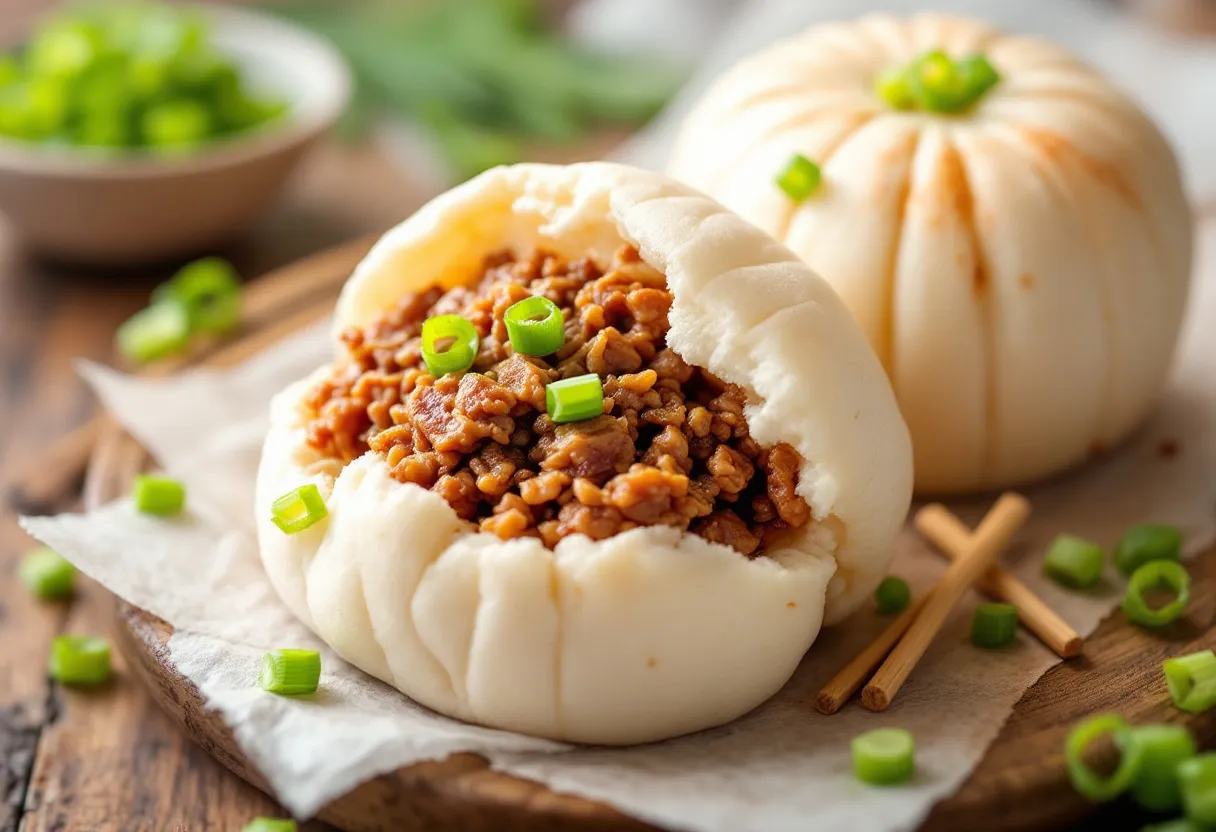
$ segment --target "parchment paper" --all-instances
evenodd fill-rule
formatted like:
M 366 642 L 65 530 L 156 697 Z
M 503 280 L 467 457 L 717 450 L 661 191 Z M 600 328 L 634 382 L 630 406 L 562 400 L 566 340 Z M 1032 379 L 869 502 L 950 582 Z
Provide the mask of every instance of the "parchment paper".
M 637 817 L 671 828 L 707 832 L 775 832 L 812 829 L 889 830 L 914 828 L 937 800 L 951 793 L 972 769 L 1023 692 L 1056 658 L 1025 632 L 1011 649 L 989 653 L 968 645 L 969 598 L 934 644 L 888 713 L 875 716 L 853 703 L 831 718 L 815 713 L 812 704 L 816 688 L 858 651 L 885 622 L 868 611 L 821 635 L 794 678 L 776 698 L 743 719 L 718 729 L 656 745 L 622 750 L 580 749 L 464 725 L 431 713 L 325 651 L 322 690 L 310 699 L 279 698 L 256 688 L 258 659 L 269 646 L 322 646 L 280 605 L 262 571 L 251 535 L 253 479 L 269 394 L 330 356 L 326 330 L 317 327 L 228 373 L 198 372 L 161 382 L 137 381 L 91 365 L 84 372 L 113 413 L 189 488 L 190 513 L 172 522 L 141 517 L 122 501 L 86 515 L 24 520 L 27 529 L 119 595 L 174 624 L 170 656 L 231 725 L 238 740 L 290 810 L 305 817 L 367 778 L 403 765 L 460 751 L 480 751 L 497 768 L 544 782 L 553 788 L 604 800 Z M 1202 284 L 1195 293 L 1180 361 L 1169 395 L 1149 425 L 1112 457 L 1030 493 L 1036 515 L 1004 562 L 1085 634 L 1114 606 L 1122 584 L 1112 572 L 1097 593 L 1065 592 L 1040 577 L 1040 554 L 1051 537 L 1066 529 L 1110 545 L 1127 525 L 1148 520 L 1181 525 L 1191 552 L 1213 540 L 1216 503 L 1216 226 L 1214 222 L 1203 235 Z M 848 740 L 858 732 L 880 726 L 903 726 L 916 734 L 919 771 L 911 785 L 887 789 L 862 786 L 849 773 Z M 906 531 L 894 569 L 921 591 L 940 573 L 943 563 Z M 955 507 L 974 523 L 983 502 Z

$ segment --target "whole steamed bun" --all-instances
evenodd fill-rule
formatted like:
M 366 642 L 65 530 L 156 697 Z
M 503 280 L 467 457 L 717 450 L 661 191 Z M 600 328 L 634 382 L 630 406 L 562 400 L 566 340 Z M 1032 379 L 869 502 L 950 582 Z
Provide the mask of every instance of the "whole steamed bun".
M 663 176 L 618 165 L 595 163 L 569 166 L 522 165 L 493 169 L 434 200 L 383 237 L 348 281 L 338 303 L 336 329 L 368 324 L 410 291 L 474 281 L 486 254 L 508 247 L 606 259 L 625 242 L 666 276 L 674 297 L 667 344 L 685 359 L 745 388 L 751 434 L 759 443 L 791 443 L 803 456 L 798 491 L 812 507 L 814 520 L 765 556 L 749 560 L 731 548 L 667 526 L 641 527 L 598 542 L 575 534 L 549 550 L 535 537 L 508 540 L 474 530 L 437 493 L 393 479 L 383 458 L 370 451 L 331 476 L 305 437 L 305 393 L 329 368 L 286 388 L 274 401 L 257 484 L 257 512 L 262 560 L 276 591 L 297 616 L 347 660 L 438 712 L 483 725 L 568 741 L 619 744 L 657 740 L 727 722 L 760 704 L 785 684 L 824 623 L 840 621 L 866 600 L 885 572 L 911 497 L 911 445 L 889 384 L 860 331 L 831 288 L 781 245 L 708 198 Z M 312 481 L 326 498 L 329 519 L 290 537 L 272 525 L 270 503 L 278 496 Z
M 688 116 L 670 159 L 668 173 L 704 191 L 776 237 L 832 283 L 857 319 L 887 370 L 913 437 L 917 492 L 960 492 L 1014 486 L 1051 475 L 1119 442 L 1142 421 L 1162 389 L 1182 318 L 1191 265 L 1192 226 L 1175 157 L 1160 133 L 1136 104 L 1091 69 L 1049 42 L 1002 33 L 978 21 L 923 13 L 906 19 L 882 15 L 813 27 L 737 64 L 713 84 Z M 938 47 L 956 59 L 982 52 L 1002 78 L 972 109 L 958 115 L 894 110 L 874 93 L 874 77 Z M 820 164 L 824 183 L 816 194 L 796 205 L 773 182 L 795 152 Z

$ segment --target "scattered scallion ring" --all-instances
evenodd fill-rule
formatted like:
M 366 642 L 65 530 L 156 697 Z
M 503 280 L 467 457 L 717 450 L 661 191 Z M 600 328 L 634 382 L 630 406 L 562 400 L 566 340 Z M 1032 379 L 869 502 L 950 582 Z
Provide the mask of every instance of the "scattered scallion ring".
M 79 686 L 93 686 L 105 683 L 112 675 L 110 647 L 107 641 L 98 637 L 61 635 L 52 640 L 49 670 L 50 677 L 61 684 Z
M 553 422 L 560 424 L 590 419 L 603 414 L 603 384 L 598 374 L 591 373 L 571 378 L 560 380 L 546 385 L 546 410 Z
M 1101 577 L 1104 561 L 1104 551 L 1096 544 L 1073 535 L 1061 534 L 1054 539 L 1044 559 L 1044 573 L 1061 585 L 1074 589 L 1082 589 L 1094 586 Z
M 329 515 L 327 508 L 316 484 L 308 483 L 281 496 L 272 503 L 271 512 L 271 519 L 280 530 L 289 535 L 304 531 Z
M 1184 567 L 1175 561 L 1152 561 L 1138 568 L 1129 579 L 1122 605 L 1123 610 L 1130 620 L 1143 626 L 1158 627 L 1168 625 L 1181 617 L 1189 600 L 1190 578 Z M 1175 595 L 1173 600 L 1158 608 L 1150 607 L 1145 595 L 1155 590 L 1168 590 Z
M 266 653 L 263 659 L 258 685 L 265 691 L 284 695 L 296 695 L 314 693 L 318 688 L 321 669 L 320 655 L 317 651 L 300 649 L 276 649 Z
M 1018 623 L 1017 610 L 1014 605 L 1005 603 L 984 603 L 975 608 L 971 632 L 971 641 L 976 646 L 989 649 L 993 649 L 1006 646 L 1015 640 Z
M 912 110 L 916 108 L 917 102 L 910 83 L 908 70 L 901 67 L 891 67 L 879 73 L 875 80 L 875 90 L 879 97 L 890 107 L 897 110 Z
M 1216 825 L 1216 752 L 1209 752 L 1194 757 L 1181 763 L 1178 767 L 1178 775 L 1186 817 L 1190 820 L 1206 828 Z
M 819 188 L 822 178 L 822 173 L 820 167 L 810 159 L 800 154 L 795 153 L 791 157 L 786 166 L 776 177 L 776 183 L 785 194 L 794 201 L 799 202 L 809 197 Z
M 1142 808 L 1155 812 L 1163 812 L 1175 810 L 1182 804 L 1176 769 L 1180 763 L 1198 753 L 1195 741 L 1187 727 L 1179 725 L 1159 724 L 1133 727 L 1115 740 L 1121 751 L 1126 753 L 1126 744 L 1135 743 L 1140 747 L 1141 763 L 1137 774 L 1130 788 L 1131 795 Z
M 1176 561 L 1180 559 L 1182 539 L 1180 531 L 1177 527 L 1159 524 L 1145 524 L 1133 527 L 1126 532 L 1116 545 L 1114 551 L 1115 565 L 1122 574 L 1130 575 L 1146 563 L 1163 560 Z
M 138 312 L 121 325 L 116 334 L 117 345 L 122 354 L 134 361 L 143 364 L 182 352 L 188 344 L 190 335 L 189 313 L 182 305 L 172 302 L 160 302 Z
M 976 54 L 957 62 L 957 70 L 962 78 L 970 104 L 975 102 L 1000 82 L 1000 75 L 986 57 L 980 54 Z
M 262 817 L 255 819 L 242 828 L 241 832 L 297 832 L 298 827 L 295 821 L 290 819 L 275 819 Z
M 241 310 L 241 286 L 238 274 L 229 261 L 216 257 L 208 257 L 191 262 L 179 270 L 169 281 L 157 288 L 153 295 L 153 302 L 176 301 L 186 310 L 192 332 L 214 335 L 223 335 L 232 331 L 240 322 Z
M 135 478 L 132 494 L 132 498 L 137 509 L 141 513 L 164 517 L 178 515 L 184 507 L 186 494 L 184 484 L 168 477 L 153 475 L 140 475 Z
M 460 373 L 469 369 L 476 360 L 480 342 L 478 333 L 471 323 L 459 315 L 452 314 L 431 317 L 424 322 L 421 335 L 422 341 L 421 349 L 423 358 L 429 372 L 437 377 L 452 373 Z
M 915 774 L 915 745 L 913 737 L 907 730 L 896 728 L 882 728 L 863 733 L 852 739 L 851 748 L 853 771 L 858 780 L 873 785 L 893 785 L 905 782 Z
M 72 594 L 74 587 L 75 567 L 51 548 L 41 547 L 28 552 L 22 559 L 18 568 L 19 577 L 33 595 L 44 600 L 63 598 Z
M 878 611 L 885 614 L 889 614 L 901 612 L 909 606 L 911 599 L 911 590 L 907 582 L 900 578 L 893 576 L 885 577 L 875 591 L 875 599 Z
M 1187 655 L 1168 659 L 1163 662 L 1163 669 L 1169 694 L 1176 707 L 1188 713 L 1202 713 L 1216 705 L 1216 656 L 1211 649 Z
M 910 64 L 903 67 L 890 67 L 880 72 L 874 79 L 874 89 L 877 96 L 893 109 L 945 113 L 959 113 L 971 107 L 1001 81 L 1000 74 L 984 55 L 976 54 L 956 61 L 939 48 L 921 55 Z
M 1091 718 L 1078 725 L 1070 733 L 1065 744 L 1065 755 L 1067 771 L 1074 788 L 1087 799 L 1096 802 L 1104 802 L 1112 800 L 1128 789 L 1139 772 L 1141 757 L 1141 749 L 1137 744 L 1126 739 L 1130 729 L 1121 717 L 1115 714 L 1103 714 Z M 1111 735 L 1121 753 L 1119 764 L 1111 774 L 1104 778 L 1092 770 L 1085 761 L 1084 754 L 1092 743 L 1107 734 Z
M 533 356 L 547 356 L 558 351 L 565 343 L 563 315 L 557 305 L 544 296 L 533 296 L 520 301 L 509 307 L 504 314 L 504 320 L 513 350 L 518 354 Z

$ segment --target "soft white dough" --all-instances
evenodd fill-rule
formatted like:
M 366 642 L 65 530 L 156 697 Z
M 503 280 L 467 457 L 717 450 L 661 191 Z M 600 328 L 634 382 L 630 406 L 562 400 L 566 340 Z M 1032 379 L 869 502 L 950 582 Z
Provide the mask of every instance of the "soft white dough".
M 266 570 L 286 605 L 343 657 L 436 711 L 480 724 L 573 742 L 624 744 L 657 740 L 727 722 L 762 703 L 786 682 L 825 622 L 840 621 L 864 602 L 884 573 L 911 497 L 910 440 L 879 362 L 834 292 L 786 249 L 707 198 L 662 176 L 617 165 L 593 163 L 566 167 L 523 165 L 492 170 L 434 200 L 383 238 L 351 277 L 338 302 L 336 328 L 367 323 L 406 293 L 440 281 L 450 286 L 474 278 L 484 255 L 507 246 L 526 251 L 540 246 L 574 257 L 592 253 L 607 260 L 624 241 L 635 245 L 645 260 L 666 274 L 675 298 L 667 343 L 688 360 L 748 389 L 751 432 L 761 443 L 789 442 L 804 455 L 798 490 L 814 508 L 815 521 L 760 558 L 750 560 L 726 547 L 668 527 L 639 528 L 600 542 L 569 536 L 550 552 L 534 537 L 506 541 L 469 529 L 438 494 L 393 480 L 383 459 L 370 451 L 333 476 L 305 441 L 303 395 L 327 367 L 276 396 L 257 484 L 259 541 Z M 316 482 L 326 497 L 329 518 L 299 535 L 284 536 L 269 520 L 272 499 L 305 482 Z
M 1192 223 L 1177 163 L 1166 141 L 1137 105 L 1094 71 L 1049 42 L 1002 32 L 976 20 L 926 12 L 905 18 L 882 14 L 810 27 L 736 64 L 711 84 L 683 123 L 666 168 L 672 176 L 697 187 L 780 240 L 832 283 L 861 326 L 888 371 L 914 442 L 917 491 L 926 494 L 977 491 L 1016 486 L 1049 476 L 1119 442 L 1144 420 L 1163 388 L 1182 319 L 1190 276 Z M 968 112 L 948 115 L 890 109 L 873 91 L 874 76 L 937 47 L 958 58 L 982 51 L 1001 74 L 1001 81 Z M 795 204 L 773 182 L 795 152 L 821 163 L 823 186 L 811 198 Z

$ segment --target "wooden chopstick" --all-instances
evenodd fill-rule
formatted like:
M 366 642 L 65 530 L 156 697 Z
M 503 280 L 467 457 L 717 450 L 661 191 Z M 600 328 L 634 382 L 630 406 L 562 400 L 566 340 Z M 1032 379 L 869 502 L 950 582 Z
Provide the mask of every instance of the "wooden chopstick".
M 945 622 L 950 612 L 973 582 L 983 574 L 1029 516 L 1030 506 L 1026 498 L 1008 491 L 1001 496 L 976 529 L 963 556 L 954 561 L 929 595 L 924 605 L 904 635 L 863 690 L 862 705 L 869 710 L 881 711 L 887 708 Z
M 1083 638 L 1017 578 L 1000 567 L 993 565 L 978 580 L 976 584 L 989 595 L 1014 605 L 1023 624 L 1060 657 L 1067 659 L 1082 654 L 1084 643 Z M 943 505 L 932 504 L 919 511 L 914 520 L 915 528 L 952 560 L 961 557 L 971 542 L 973 535 L 964 523 Z
M 904 634 L 910 627 L 926 601 L 928 594 L 915 601 L 886 627 L 873 642 L 831 679 L 818 693 L 816 699 L 816 710 L 826 715 L 834 714 L 850 699 L 886 657 Z

